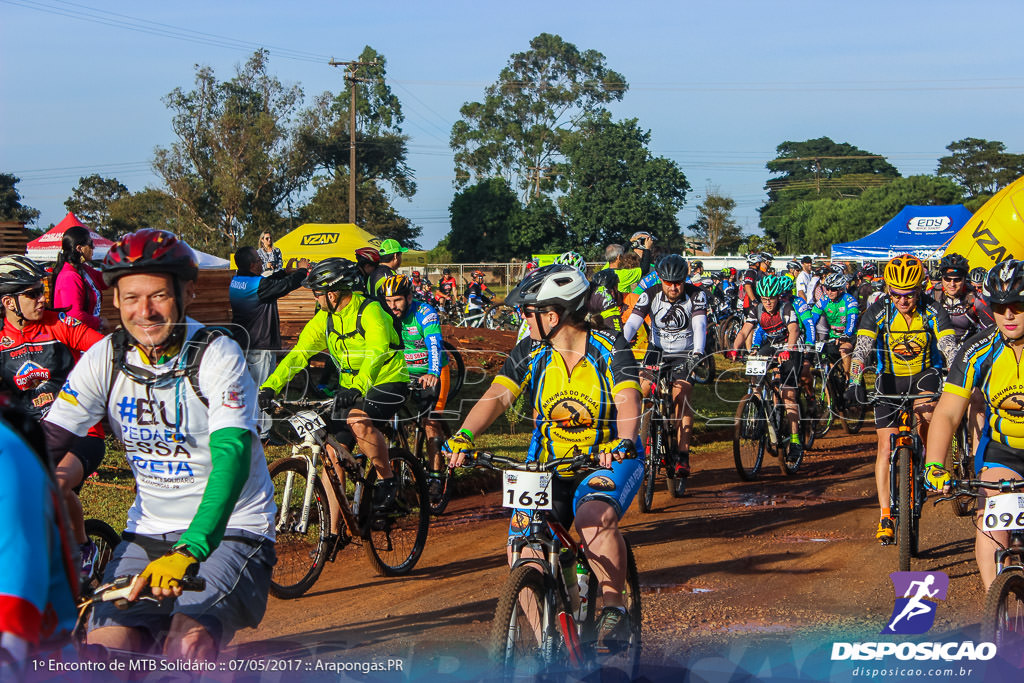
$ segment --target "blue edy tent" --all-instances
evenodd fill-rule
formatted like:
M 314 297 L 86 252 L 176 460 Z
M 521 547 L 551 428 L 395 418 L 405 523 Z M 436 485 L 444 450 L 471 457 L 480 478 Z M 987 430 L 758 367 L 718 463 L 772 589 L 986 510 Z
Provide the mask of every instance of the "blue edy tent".
M 941 206 L 920 206 L 908 205 L 879 229 L 854 242 L 834 244 L 831 251 L 832 260 L 886 260 L 903 253 L 911 253 L 924 260 L 941 258 L 945 247 L 970 218 L 972 214 L 962 204 Z

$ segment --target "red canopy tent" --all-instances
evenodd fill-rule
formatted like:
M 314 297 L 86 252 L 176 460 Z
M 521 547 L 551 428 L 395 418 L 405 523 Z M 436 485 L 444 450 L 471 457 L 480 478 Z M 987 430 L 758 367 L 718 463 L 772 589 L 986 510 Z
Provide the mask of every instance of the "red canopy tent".
M 26 245 L 26 255 L 39 263 L 55 262 L 60 251 L 64 232 L 70 227 L 75 226 L 88 227 L 81 223 L 73 213 L 69 212 L 62 221 L 53 228 L 41 236 Z M 94 259 L 101 259 L 113 244 L 111 240 L 106 239 L 90 229 L 90 234 L 93 240 L 95 247 Z

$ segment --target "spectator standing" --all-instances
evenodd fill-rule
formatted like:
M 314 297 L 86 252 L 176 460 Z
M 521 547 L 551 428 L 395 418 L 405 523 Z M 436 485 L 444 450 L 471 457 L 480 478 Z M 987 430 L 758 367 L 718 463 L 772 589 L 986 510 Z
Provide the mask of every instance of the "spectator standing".
M 283 255 L 280 249 L 273 246 L 272 234 L 268 231 L 264 231 L 260 237 L 260 242 L 257 251 L 262 266 L 261 273 L 266 274 L 272 273 L 284 269 Z
M 818 301 L 813 298 L 816 286 L 819 279 L 812 271 L 813 261 L 810 256 L 804 256 L 801 260 L 801 271 L 796 278 L 796 295 L 802 298 L 806 301 Z
M 81 226 L 72 226 L 64 232 L 61 249 L 50 282 L 51 308 L 65 312 L 69 317 L 79 320 L 96 331 L 106 331 L 106 322 L 100 317 L 102 301 L 101 291 L 107 288 L 99 271 L 86 263 L 92 259 L 95 247 L 89 230 Z
M 279 313 L 277 303 L 278 299 L 301 287 L 311 263 L 304 258 L 299 261 L 297 268 L 276 270 L 266 275 L 260 274 L 263 263 L 255 248 L 246 246 L 239 249 L 234 255 L 237 273 L 230 283 L 229 297 L 232 310 L 232 323 L 249 332 L 249 337 L 245 352 L 248 369 L 256 385 L 260 386 L 269 376 L 276 364 L 275 352 L 282 347 Z M 262 411 L 259 417 L 259 436 L 263 441 L 269 437 L 271 418 Z

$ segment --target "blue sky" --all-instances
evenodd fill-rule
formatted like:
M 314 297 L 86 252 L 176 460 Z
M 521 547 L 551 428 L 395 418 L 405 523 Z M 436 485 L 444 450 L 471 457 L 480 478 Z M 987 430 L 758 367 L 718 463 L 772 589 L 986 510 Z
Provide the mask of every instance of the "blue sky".
M 635 117 L 652 132 L 651 150 L 678 162 L 694 188 L 679 221 L 689 225 L 706 186 L 715 186 L 738 201 L 735 217 L 748 231 L 756 229 L 768 161 L 781 141 L 828 136 L 886 156 L 904 174 L 931 173 L 950 142 L 967 136 L 1002 140 L 1011 152 L 1024 153 L 1024 44 L 1019 39 L 1024 2 L 713 2 L 418 2 L 177 2 L 173 3 L 40 0 L 0 0 L 0 171 L 18 174 L 24 203 L 42 210 L 41 225 L 57 222 L 66 213 L 63 204 L 80 177 L 94 172 L 116 177 L 133 191 L 160 183 L 149 167 L 154 147 L 173 143 L 169 112 L 160 99 L 177 86 L 191 88 L 195 64 L 210 65 L 223 80 L 260 45 L 271 50 L 270 70 L 286 83 L 301 83 L 307 97 L 343 87 L 341 72 L 325 62 L 355 58 L 368 44 L 387 57 L 390 86 L 401 100 L 419 192 L 411 202 L 397 200 L 396 207 L 424 229 L 422 243 L 429 248 L 447 232 L 453 170 L 448 134 L 463 102 L 479 99 L 513 52 L 524 50 L 538 32 L 556 33 L 583 49 L 598 49 L 631 86 L 623 101 L 611 107 L 616 118 Z

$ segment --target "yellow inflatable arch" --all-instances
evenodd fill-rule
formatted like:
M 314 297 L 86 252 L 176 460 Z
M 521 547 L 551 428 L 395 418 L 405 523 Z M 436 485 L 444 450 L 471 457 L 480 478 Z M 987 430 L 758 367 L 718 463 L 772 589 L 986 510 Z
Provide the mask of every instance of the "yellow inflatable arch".
M 980 266 L 987 269 L 1004 260 L 1012 258 L 1024 259 L 1024 175 L 1000 191 L 981 207 L 952 239 L 946 247 L 946 253 L 959 253 L 967 258 L 972 269 Z

